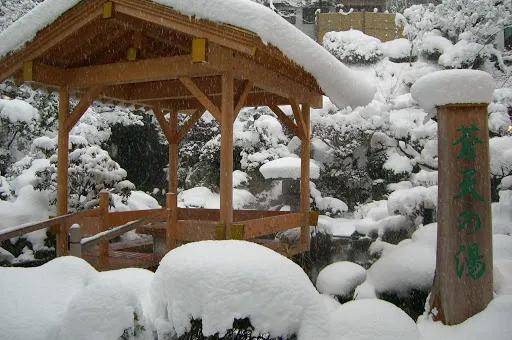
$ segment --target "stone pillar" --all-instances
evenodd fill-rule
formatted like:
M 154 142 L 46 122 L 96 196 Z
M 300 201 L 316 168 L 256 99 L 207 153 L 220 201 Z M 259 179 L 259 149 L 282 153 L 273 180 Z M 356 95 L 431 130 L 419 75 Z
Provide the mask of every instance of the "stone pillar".
M 412 89 L 413 95 L 418 102 L 437 106 L 438 132 L 438 223 L 436 273 L 430 299 L 430 310 L 435 319 L 449 325 L 459 324 L 485 308 L 493 297 L 493 270 L 489 140 L 487 106 L 493 92 L 493 82 L 489 75 L 480 71 L 452 70 L 436 72 L 419 79 Z

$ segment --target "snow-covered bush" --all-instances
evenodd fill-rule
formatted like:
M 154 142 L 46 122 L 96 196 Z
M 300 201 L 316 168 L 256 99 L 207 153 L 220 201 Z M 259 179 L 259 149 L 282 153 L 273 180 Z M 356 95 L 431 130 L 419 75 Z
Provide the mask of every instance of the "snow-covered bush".
M 441 35 L 441 33 L 437 30 L 433 30 L 433 31 L 425 33 L 422 39 L 421 44 L 419 48 L 420 53 L 428 59 L 437 62 L 440 56 L 442 55 L 453 47 L 453 45 L 451 41 Z
M 319 292 L 323 294 L 327 294 L 337 296 L 340 302 L 351 300 L 354 294 L 354 289 L 366 280 L 366 270 L 358 264 L 346 261 L 342 261 L 340 262 L 336 262 L 329 265 L 322 269 L 318 275 L 316 282 L 316 286 Z
M 260 245 L 243 241 L 204 241 L 181 246 L 168 253 L 161 262 L 151 287 L 151 299 L 153 306 L 152 316 L 159 334 L 173 334 L 180 336 L 191 330 L 191 319 L 201 322 L 202 335 L 207 336 L 218 334 L 223 335 L 232 328 L 235 320 L 248 318 L 253 328 L 253 335 L 267 334 L 271 337 L 285 337 L 297 334 L 307 310 L 315 306 L 319 295 L 301 268 L 288 259 Z
M 384 56 L 388 57 L 391 61 L 399 63 L 406 62 L 410 62 L 415 61 L 417 57 L 417 53 L 416 49 L 410 41 L 404 38 L 401 38 L 389 41 L 388 41 L 381 44 L 381 46 Z
M 358 30 L 351 29 L 348 31 L 328 32 L 324 35 L 323 42 L 323 46 L 337 58 L 343 62 L 354 64 L 364 64 L 375 63 L 383 57 L 383 53 L 380 40 L 374 37 L 369 36 Z

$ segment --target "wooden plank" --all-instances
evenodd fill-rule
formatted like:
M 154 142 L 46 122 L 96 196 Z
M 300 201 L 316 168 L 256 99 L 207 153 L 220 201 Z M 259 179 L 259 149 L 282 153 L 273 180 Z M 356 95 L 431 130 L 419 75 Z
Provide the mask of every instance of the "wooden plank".
M 21 225 L 3 229 L 0 232 L 0 242 L 16 237 L 22 236 L 31 232 L 43 229 L 55 227 L 60 225 L 69 223 L 69 218 L 73 216 L 73 214 L 69 214 L 57 217 L 45 221 L 37 222 L 32 223 L 32 222 Z
M 298 137 L 302 140 L 304 137 L 303 129 L 302 131 L 277 105 L 270 105 L 269 107 L 276 115 L 280 122 L 284 124 L 290 131 L 292 134 Z
M 181 82 L 196 99 L 214 116 L 219 123 L 221 122 L 221 112 L 219 109 L 210 99 L 194 82 L 190 77 L 182 77 L 178 79 L 181 81 Z
M 220 215 L 220 210 L 216 209 L 188 208 L 178 208 L 178 220 L 198 220 L 219 221 Z M 284 215 L 289 214 L 289 212 L 279 211 L 248 210 L 233 210 L 234 221 L 239 222 L 252 219 L 256 219 L 262 217 L 266 217 Z
M 251 239 L 259 237 L 302 226 L 309 217 L 309 213 L 305 212 L 300 212 L 298 213 L 290 213 L 283 215 L 254 219 L 241 222 L 245 227 L 245 239 Z
M 81 97 L 79 103 L 67 119 L 66 124 L 66 130 L 69 131 L 75 126 L 86 111 L 92 104 L 95 99 L 96 99 L 103 88 L 102 86 L 94 86 L 87 90 L 85 94 Z
M 137 210 L 133 211 L 113 212 L 108 213 L 108 225 L 113 227 L 123 225 L 129 222 L 140 219 L 149 217 L 154 218 L 164 218 L 166 213 L 165 209 L 159 208 L 161 209 Z
M 218 223 L 213 221 L 201 221 L 191 220 L 185 221 L 179 220 L 177 226 L 178 224 L 177 233 L 177 239 L 181 241 L 188 242 L 192 242 L 204 240 L 215 240 L 215 235 L 216 227 Z
M 220 223 L 224 225 L 226 229 L 225 235 L 231 235 L 230 229 L 233 222 L 233 140 L 234 94 L 234 78 L 232 73 L 227 73 L 222 76 L 222 101 L 221 108 L 222 112 L 221 123 L 221 140 L 220 163 Z
M 286 257 L 291 257 L 299 254 L 305 251 L 297 244 L 289 244 L 283 243 L 277 240 L 261 239 L 254 239 L 250 241 L 256 243 L 257 243 L 273 250 L 277 252 Z
M 97 255 L 88 253 L 83 254 L 82 258 L 88 262 L 98 270 L 114 270 L 126 268 L 152 268 L 156 267 L 161 259 L 161 256 L 157 254 L 132 252 L 126 251 L 111 251 L 106 261 L 103 265 L 100 265 Z

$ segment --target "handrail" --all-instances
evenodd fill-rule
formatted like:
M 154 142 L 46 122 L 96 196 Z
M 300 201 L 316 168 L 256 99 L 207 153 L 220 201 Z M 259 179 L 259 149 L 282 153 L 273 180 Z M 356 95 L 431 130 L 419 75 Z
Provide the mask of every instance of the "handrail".
M 60 216 L 55 217 L 44 221 L 35 222 L 31 222 L 16 226 L 0 230 L 0 242 L 39 230 L 54 227 L 66 223 L 72 224 L 81 218 L 94 216 L 98 215 L 99 209 L 94 209 L 92 210 L 84 211 L 76 213 L 72 213 Z
M 156 210 L 152 216 L 148 216 L 135 221 L 130 222 L 126 224 L 112 228 L 108 230 L 104 231 L 90 237 L 84 238 L 81 241 L 82 248 L 85 249 L 93 246 L 98 244 L 103 241 L 109 241 L 130 231 L 135 229 L 140 226 L 144 224 L 152 221 L 156 219 L 161 218 L 161 212 Z

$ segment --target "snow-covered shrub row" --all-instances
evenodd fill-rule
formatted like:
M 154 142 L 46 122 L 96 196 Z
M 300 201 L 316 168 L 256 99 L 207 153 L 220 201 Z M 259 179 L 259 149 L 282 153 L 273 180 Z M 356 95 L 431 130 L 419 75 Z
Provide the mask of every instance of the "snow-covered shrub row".
M 323 42 L 323 46 L 338 59 L 346 63 L 357 64 L 367 64 L 374 63 L 383 57 L 383 52 L 381 46 L 381 42 L 379 39 L 366 35 L 360 31 L 351 29 L 348 31 L 328 32 L 324 35 Z

